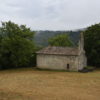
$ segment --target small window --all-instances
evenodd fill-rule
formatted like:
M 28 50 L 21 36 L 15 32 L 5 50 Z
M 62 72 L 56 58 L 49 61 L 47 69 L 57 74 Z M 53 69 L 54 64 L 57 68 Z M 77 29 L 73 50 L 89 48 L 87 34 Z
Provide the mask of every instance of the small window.
M 67 65 L 67 69 L 68 71 L 70 67 L 68 63 Z

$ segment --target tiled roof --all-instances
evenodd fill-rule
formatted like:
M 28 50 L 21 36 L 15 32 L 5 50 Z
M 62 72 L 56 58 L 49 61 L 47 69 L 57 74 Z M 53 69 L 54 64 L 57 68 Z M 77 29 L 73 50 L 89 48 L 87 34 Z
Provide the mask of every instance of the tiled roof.
M 37 52 L 37 54 L 43 54 L 56 55 L 70 55 L 71 57 L 71 55 L 75 56 L 79 54 L 79 52 L 78 48 L 70 47 L 53 47 L 55 46 L 51 47 L 53 46 L 49 46 Z

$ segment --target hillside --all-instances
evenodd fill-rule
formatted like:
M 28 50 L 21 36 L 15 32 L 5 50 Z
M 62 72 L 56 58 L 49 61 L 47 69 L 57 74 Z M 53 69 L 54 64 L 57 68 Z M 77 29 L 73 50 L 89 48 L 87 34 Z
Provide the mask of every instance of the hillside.
M 82 30 L 79 30 L 75 31 L 36 31 L 35 37 L 35 41 L 37 45 L 42 46 L 47 46 L 48 44 L 48 39 L 59 34 L 68 34 L 70 38 L 75 45 L 77 45 L 77 44 L 79 40 L 79 35 Z

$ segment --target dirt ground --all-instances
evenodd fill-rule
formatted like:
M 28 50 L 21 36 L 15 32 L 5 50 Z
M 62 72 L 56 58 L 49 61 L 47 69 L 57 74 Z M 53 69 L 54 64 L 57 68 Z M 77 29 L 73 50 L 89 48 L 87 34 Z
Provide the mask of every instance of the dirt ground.
M 42 71 L 31 68 L 21 68 L 23 69 L 10 70 L 0 71 L 0 100 L 100 100 L 100 70 L 92 72 L 87 73 L 69 72 L 48 71 Z

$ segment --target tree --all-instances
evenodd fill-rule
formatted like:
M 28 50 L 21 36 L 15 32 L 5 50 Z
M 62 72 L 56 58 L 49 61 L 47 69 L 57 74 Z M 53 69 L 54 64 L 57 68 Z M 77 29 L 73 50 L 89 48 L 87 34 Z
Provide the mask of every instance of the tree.
M 31 58 L 34 58 L 35 47 L 33 39 L 34 36 L 34 32 L 29 29 L 31 28 L 26 28 L 26 26 L 24 25 L 20 25 L 20 26 L 10 21 L 8 22 L 2 22 L 2 27 L 0 29 L 0 65 L 3 69 L 6 68 L 18 67 L 27 66 L 30 64 Z
M 93 25 L 89 27 L 88 27 L 86 31 L 84 31 L 85 43 L 85 47 L 86 53 L 88 60 L 88 64 L 94 66 L 100 67 L 100 24 L 97 24 Z
M 63 46 L 61 47 L 72 46 L 73 44 L 71 40 L 70 40 L 67 34 L 59 34 L 61 35 L 57 35 L 49 39 L 48 41 L 51 46 Z

